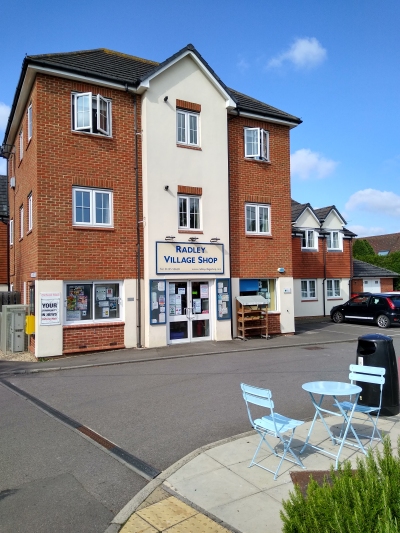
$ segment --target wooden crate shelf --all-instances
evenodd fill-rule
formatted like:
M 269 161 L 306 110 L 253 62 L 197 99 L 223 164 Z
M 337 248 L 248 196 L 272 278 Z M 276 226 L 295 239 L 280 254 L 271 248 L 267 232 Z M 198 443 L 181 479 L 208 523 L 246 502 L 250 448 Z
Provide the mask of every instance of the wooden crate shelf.
M 237 297 L 237 337 L 243 340 L 246 340 L 246 338 L 258 336 L 262 338 L 268 338 L 268 312 L 267 301 L 261 296 L 245 296 L 241 297 Z

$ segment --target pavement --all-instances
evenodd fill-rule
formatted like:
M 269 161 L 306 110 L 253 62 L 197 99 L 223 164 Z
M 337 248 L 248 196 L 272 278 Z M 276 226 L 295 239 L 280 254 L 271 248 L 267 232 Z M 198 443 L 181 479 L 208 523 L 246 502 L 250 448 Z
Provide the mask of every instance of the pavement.
M 164 471 L 151 481 L 116 515 L 105 533 L 156 533 L 160 532 L 179 533 L 220 533 L 224 532 L 243 533 L 276 533 L 282 530 L 281 512 L 283 502 L 294 488 L 290 472 L 328 471 L 335 460 L 309 447 L 301 455 L 305 470 L 285 460 L 275 482 L 272 474 L 256 466 L 248 467 L 259 441 L 259 436 L 253 431 L 243 434 L 197 449 Z M 337 332 L 329 332 L 329 320 L 308 321 L 297 324 L 295 335 L 277 337 L 270 339 L 253 339 L 242 341 L 205 342 L 171 346 L 155 349 L 134 349 L 49 360 L 34 363 L 5 361 L 0 361 L 0 378 L 11 375 L 140 362 L 170 358 L 191 357 L 214 354 L 274 349 L 297 346 L 306 346 L 342 342 L 357 342 L 358 334 L 341 335 L 339 341 Z M 397 449 L 397 440 L 400 435 L 400 415 L 389 417 L 380 417 L 378 426 L 382 433 L 390 435 L 393 449 Z M 322 422 L 316 421 L 310 442 L 328 451 L 336 453 L 338 447 L 333 445 Z M 307 421 L 296 430 L 292 446 L 299 453 L 307 436 L 312 421 Z M 358 458 L 366 457 L 361 451 L 344 445 L 340 460 L 350 460 L 354 468 Z M 267 451 L 261 453 L 262 463 L 273 468 L 277 465 L 276 457 Z M 325 418 L 333 434 L 339 431 L 338 417 Z M 358 419 L 353 425 L 357 429 L 366 422 Z M 383 444 L 373 443 L 380 448 Z

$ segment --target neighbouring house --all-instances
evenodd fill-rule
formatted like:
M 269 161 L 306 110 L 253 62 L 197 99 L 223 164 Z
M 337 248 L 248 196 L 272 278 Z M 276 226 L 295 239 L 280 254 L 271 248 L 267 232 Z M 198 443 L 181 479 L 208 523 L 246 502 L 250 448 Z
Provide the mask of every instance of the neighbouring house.
M 25 57 L 2 147 L 2 155 L 8 159 L 8 177 L 16 187 L 10 190 L 11 263 L 10 268 L 11 283 L 35 313 L 35 334 L 31 336 L 30 350 L 38 357 L 129 347 L 151 347 L 203 340 L 224 340 L 236 335 L 235 297 L 241 295 L 262 294 L 270 298 L 269 333 L 294 333 L 294 292 L 291 247 L 290 130 L 301 123 L 300 119 L 227 87 L 191 44 L 160 63 L 104 49 Z
M 342 301 L 348 300 L 350 293 L 350 282 L 352 275 L 352 240 L 356 235 L 345 227 L 345 221 L 335 206 L 314 209 L 309 203 L 301 204 L 292 200 L 292 247 L 294 290 L 294 305 L 296 317 L 322 316 L 329 315 L 330 309 Z
M 362 260 L 353 259 L 353 267 L 352 294 L 356 294 L 362 292 L 367 292 L 376 293 L 393 291 L 394 287 L 394 280 L 400 277 L 400 274 L 390 270 L 361 261 Z
M 8 291 L 8 260 L 9 256 L 8 235 L 8 204 L 7 189 L 8 185 L 7 180 L 7 176 L 0 175 L 0 291 Z
M 400 233 L 391 233 L 393 234 L 377 235 L 379 236 L 361 237 L 358 239 L 362 240 L 366 240 L 372 247 L 375 253 L 375 254 L 383 256 L 389 255 L 391 253 L 400 251 Z

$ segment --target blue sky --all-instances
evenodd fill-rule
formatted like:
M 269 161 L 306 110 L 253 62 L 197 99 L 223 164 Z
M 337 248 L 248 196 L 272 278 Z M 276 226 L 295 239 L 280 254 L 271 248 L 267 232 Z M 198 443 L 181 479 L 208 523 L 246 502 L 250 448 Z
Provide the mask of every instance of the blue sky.
M 25 54 L 29 55 L 100 48 L 106 48 L 160 62 L 191 42 L 228 86 L 299 117 L 304 122 L 291 133 L 292 198 L 302 203 L 308 202 L 316 208 L 334 204 L 345 218 L 348 227 L 360 236 L 400 232 L 400 135 L 399 131 L 400 45 L 398 26 L 400 19 L 400 2 L 396 0 L 334 0 L 263 0 L 231 1 L 154 0 L 150 2 L 131 0 L 85 2 L 73 0 L 68 2 L 41 0 L 37 2 L 23 0 L 16 3 L 2 21 L 0 35 L 2 58 L 0 65 L 0 141 L 2 141 L 7 118 Z M 5 173 L 5 160 L 0 160 L 0 173 Z

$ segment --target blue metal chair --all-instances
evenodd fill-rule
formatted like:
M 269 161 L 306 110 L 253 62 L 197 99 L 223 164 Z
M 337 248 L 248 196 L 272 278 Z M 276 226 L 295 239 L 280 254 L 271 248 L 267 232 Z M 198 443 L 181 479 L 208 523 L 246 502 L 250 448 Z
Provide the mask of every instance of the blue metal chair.
M 274 411 L 274 404 L 272 400 L 272 395 L 270 390 L 247 385 L 242 382 L 241 387 L 243 393 L 243 397 L 245 401 L 250 422 L 253 428 L 260 436 L 260 441 L 249 467 L 255 465 L 274 474 L 274 480 L 278 478 L 278 473 L 284 459 L 303 468 L 306 468 L 301 461 L 291 448 L 291 444 L 296 428 L 305 422 L 288 418 L 279 414 Z M 275 472 L 256 462 L 256 458 L 263 441 L 275 456 L 281 459 Z M 277 453 L 274 447 L 266 440 L 266 436 L 271 436 L 279 439 L 283 445 L 283 455 Z M 252 405 L 260 406 L 267 409 L 269 414 L 260 418 L 254 419 L 252 415 Z M 294 460 L 290 459 L 286 456 L 288 452 L 293 456 Z M 290 435 L 285 438 L 284 434 L 290 432 Z
M 382 440 L 382 437 L 377 427 L 382 401 L 383 386 L 385 382 L 385 377 L 386 369 L 381 367 L 375 367 L 351 364 L 349 368 L 350 371 L 349 376 L 351 383 L 355 382 L 362 387 L 361 383 L 368 383 L 380 385 L 379 404 L 378 406 L 370 406 L 359 404 L 356 405 L 354 409 L 354 413 L 361 413 L 367 415 L 373 426 L 373 431 L 371 436 L 357 433 L 358 436 L 370 439 L 370 446 L 373 440 Z M 354 404 L 351 400 L 349 401 L 340 402 L 340 405 L 346 414 L 353 409 Z M 356 419 L 365 421 L 365 419 L 353 416 L 353 420 Z M 372 418 L 371 414 L 375 414 L 374 418 Z M 378 435 L 375 439 L 375 432 Z

